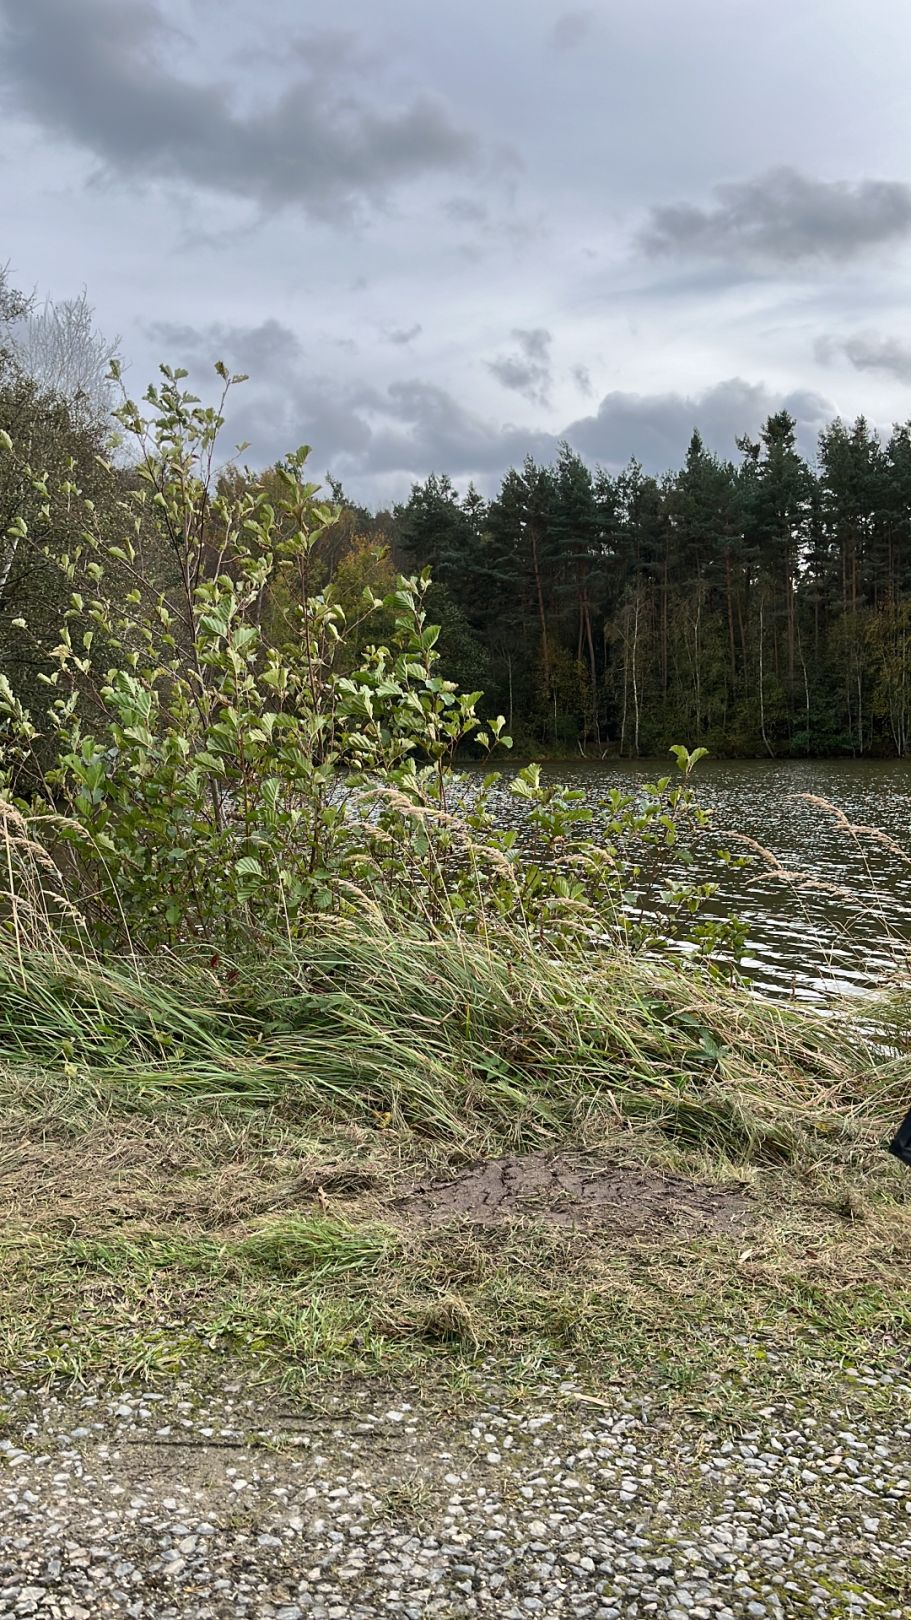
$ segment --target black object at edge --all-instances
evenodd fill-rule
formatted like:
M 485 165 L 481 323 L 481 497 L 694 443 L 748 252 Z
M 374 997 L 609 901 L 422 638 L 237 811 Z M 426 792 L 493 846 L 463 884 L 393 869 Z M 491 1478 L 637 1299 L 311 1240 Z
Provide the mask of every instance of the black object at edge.
M 909 1111 L 888 1147 L 888 1151 L 910 1166 L 911 1166 L 911 1111 Z

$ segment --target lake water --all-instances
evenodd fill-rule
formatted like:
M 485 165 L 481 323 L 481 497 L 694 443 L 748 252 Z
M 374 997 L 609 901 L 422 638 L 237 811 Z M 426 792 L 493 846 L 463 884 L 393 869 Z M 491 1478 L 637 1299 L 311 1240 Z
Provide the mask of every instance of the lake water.
M 699 802 L 712 812 L 713 833 L 735 832 L 748 835 L 773 852 L 782 865 L 843 891 L 837 895 L 822 888 L 793 889 L 758 862 L 743 870 L 725 869 L 706 859 L 705 875 L 721 883 L 716 910 L 736 912 L 748 924 L 748 943 L 742 965 L 766 993 L 815 1001 L 839 992 L 860 994 L 879 987 L 911 957 L 911 762 L 823 761 L 704 762 L 692 777 Z M 583 790 L 596 815 L 613 787 L 624 788 L 671 772 L 673 762 L 561 763 L 542 767 L 542 773 Z M 878 827 L 909 852 L 907 864 L 872 840 L 840 830 L 823 809 L 800 798 L 807 793 L 824 798 L 844 812 L 850 822 Z M 508 794 L 500 800 L 508 817 Z

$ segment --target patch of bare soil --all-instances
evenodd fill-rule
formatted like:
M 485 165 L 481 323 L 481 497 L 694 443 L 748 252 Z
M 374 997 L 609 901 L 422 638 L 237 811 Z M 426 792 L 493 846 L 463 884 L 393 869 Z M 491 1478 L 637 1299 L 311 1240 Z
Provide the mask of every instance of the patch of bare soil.
M 520 1218 L 534 1218 L 561 1225 L 607 1228 L 624 1235 L 650 1235 L 660 1228 L 682 1228 L 691 1233 L 736 1233 L 751 1223 L 752 1201 L 739 1189 L 699 1185 L 679 1177 L 611 1163 L 590 1154 L 537 1154 L 487 1160 L 448 1180 L 421 1183 L 393 1202 L 392 1208 L 409 1219 L 431 1223 L 456 1219 L 483 1224 L 497 1224 Z
M 487 1160 L 450 1175 L 427 1166 L 412 1168 L 410 1184 L 401 1165 L 280 1153 L 254 1132 L 223 1127 L 174 1129 L 170 1122 L 134 1119 L 108 1122 L 81 1136 L 57 1138 L 24 1129 L 0 1132 L 0 1207 L 5 1221 L 24 1227 L 71 1233 L 133 1224 L 224 1231 L 258 1218 L 330 1203 L 360 1214 L 403 1220 L 415 1228 L 452 1220 L 489 1226 L 529 1217 L 567 1228 L 606 1229 L 620 1235 L 644 1236 L 675 1228 L 694 1234 L 736 1232 L 750 1223 L 752 1203 L 742 1190 L 698 1184 L 641 1166 L 622 1166 L 593 1151 L 541 1153 Z

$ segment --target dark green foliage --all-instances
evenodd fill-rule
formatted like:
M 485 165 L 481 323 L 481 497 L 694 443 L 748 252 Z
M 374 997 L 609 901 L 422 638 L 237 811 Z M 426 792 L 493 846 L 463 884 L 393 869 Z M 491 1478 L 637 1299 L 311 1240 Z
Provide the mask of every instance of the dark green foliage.
M 551 467 L 527 461 L 507 473 L 488 507 L 473 490 L 462 501 L 448 477 L 430 477 L 393 516 L 393 551 L 411 570 L 429 566 L 442 586 L 434 605 L 442 624 L 440 648 L 487 693 L 491 712 L 504 712 L 517 743 L 529 751 L 658 754 L 681 736 L 704 742 L 716 753 L 778 755 L 908 753 L 911 739 L 911 425 L 898 426 L 883 445 L 861 417 L 852 427 L 836 421 L 820 438 L 818 467 L 812 470 L 797 450 L 794 419 L 780 411 L 766 422 L 758 441 L 738 440 L 738 461 L 720 461 L 694 432 L 682 469 L 659 481 L 634 462 L 618 474 L 592 473 L 566 444 Z
M 17 697 L 41 723 L 48 706 L 47 678 L 53 669 L 61 624 L 72 607 L 74 587 L 87 596 L 87 578 L 71 556 L 78 544 L 72 496 L 78 483 L 81 499 L 90 504 L 98 531 L 104 531 L 106 515 L 113 509 L 126 475 L 116 475 L 103 459 L 110 443 L 110 431 L 59 393 L 51 392 L 27 373 L 14 338 L 15 325 L 29 310 L 29 302 L 10 290 L 0 270 L 0 445 L 4 453 L 0 457 L 0 671 Z M 49 765 L 51 756 L 39 749 L 35 758 L 43 766 Z

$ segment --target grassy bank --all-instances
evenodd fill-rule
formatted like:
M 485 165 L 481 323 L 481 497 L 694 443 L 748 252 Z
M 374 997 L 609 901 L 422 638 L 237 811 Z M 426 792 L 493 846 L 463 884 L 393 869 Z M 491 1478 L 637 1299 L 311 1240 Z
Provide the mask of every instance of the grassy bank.
M 553 963 L 519 940 L 496 950 L 455 934 L 399 934 L 374 926 L 335 925 L 257 965 L 170 958 L 103 966 L 67 955 L 0 956 L 0 1189 L 4 1198 L 0 1358 L 21 1376 L 207 1376 L 229 1356 L 295 1388 L 346 1375 L 462 1380 L 482 1361 L 517 1386 L 547 1367 L 577 1367 L 593 1388 L 636 1372 L 687 1405 L 762 1405 L 781 1385 L 821 1397 L 838 1368 L 890 1362 L 911 1320 L 900 1281 L 911 1238 L 907 1172 L 881 1150 L 911 1091 L 911 1060 L 839 1021 L 766 1005 L 739 989 L 619 954 Z M 473 1164 L 507 1157 L 521 1165 L 557 1165 L 559 1176 L 490 1210 L 446 1201 Z M 616 1189 L 595 1209 L 586 1200 L 603 1186 Z
M 276 949 L 249 962 L 167 955 L 103 965 L 67 954 L 0 957 L 0 1055 L 8 1065 L 61 1068 L 75 1096 L 117 1098 L 123 1107 L 146 1107 L 168 1098 L 237 1106 L 272 1105 L 302 1117 L 387 1126 L 476 1151 L 538 1144 L 599 1107 L 624 1120 L 660 1126 L 678 1140 L 730 1150 L 743 1160 L 778 1160 L 811 1153 L 818 1139 L 875 1135 L 905 1099 L 911 1062 L 884 1059 L 878 1043 L 855 1027 L 764 1004 L 740 988 L 614 951 L 551 959 L 535 942 L 512 935 L 495 946 L 453 930 L 431 933 L 392 931 L 375 919 L 372 926 L 336 923 L 296 944 L 292 953 Z
M 29 499 L 13 533 L 17 553 L 59 568 L 60 620 L 34 666 L 53 665 L 35 695 L 0 675 L 0 1367 L 15 1379 L 210 1376 L 227 1361 L 299 1388 L 355 1374 L 381 1379 L 467 1379 L 481 1362 L 513 1385 L 572 1367 L 596 1389 L 612 1377 L 658 1382 L 675 1399 L 739 1408 L 784 1386 L 810 1398 L 844 1365 L 889 1362 L 906 1327 L 907 1173 L 881 1151 L 911 1092 L 911 1058 L 864 1027 L 766 1005 L 710 973 L 739 959 L 743 926 L 715 914 L 693 852 L 708 823 L 691 783 L 704 750 L 675 744 L 658 780 L 613 793 L 595 832 L 582 794 L 532 765 L 510 776 L 522 826 L 502 827 L 491 773 L 464 803 L 451 764 L 469 745 L 493 763 L 509 745 L 502 714 L 482 724 L 477 693 L 460 691 L 440 662 L 428 577 L 360 576 L 353 594 L 322 582 L 340 512 L 320 502 L 300 450 L 263 478 L 221 478 L 218 440 L 230 377 L 222 366 L 220 404 L 204 406 L 167 367 L 140 405 L 125 399 L 116 416 L 135 472 L 104 507 L 67 477 L 38 475 L 8 434 L 0 448 Z M 717 848 L 719 875 L 746 857 Z

